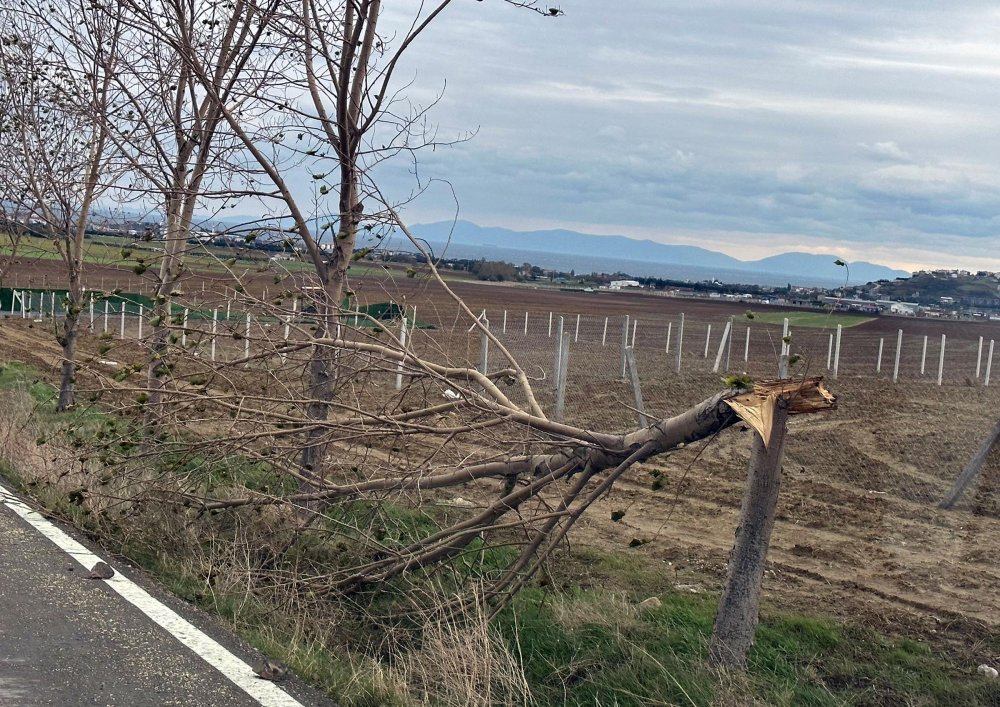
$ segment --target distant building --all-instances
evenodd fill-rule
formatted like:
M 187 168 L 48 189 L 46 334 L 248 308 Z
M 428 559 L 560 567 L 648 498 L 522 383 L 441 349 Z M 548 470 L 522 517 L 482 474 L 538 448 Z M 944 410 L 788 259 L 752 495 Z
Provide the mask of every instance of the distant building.
M 609 283 L 608 288 L 612 290 L 618 290 L 623 289 L 629 287 L 641 287 L 641 285 L 638 281 L 634 280 L 614 280 Z

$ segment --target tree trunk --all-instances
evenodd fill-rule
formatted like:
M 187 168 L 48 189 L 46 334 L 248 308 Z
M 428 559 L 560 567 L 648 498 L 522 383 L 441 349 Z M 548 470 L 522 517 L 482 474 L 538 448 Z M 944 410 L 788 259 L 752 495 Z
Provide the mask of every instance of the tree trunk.
M 759 433 L 755 432 L 746 489 L 742 504 L 740 523 L 735 534 L 735 543 L 729 559 L 726 585 L 722 594 L 709 648 L 709 662 L 716 667 L 745 667 L 758 622 L 761 587 L 779 493 L 781 464 L 787 428 L 788 402 L 779 397 L 774 407 L 771 437 L 767 448 Z
M 61 412 L 73 407 L 75 400 L 76 347 L 78 337 L 79 309 L 69 302 L 64 321 L 63 334 L 60 338 L 60 342 L 62 349 L 62 358 L 60 384 L 57 411 Z

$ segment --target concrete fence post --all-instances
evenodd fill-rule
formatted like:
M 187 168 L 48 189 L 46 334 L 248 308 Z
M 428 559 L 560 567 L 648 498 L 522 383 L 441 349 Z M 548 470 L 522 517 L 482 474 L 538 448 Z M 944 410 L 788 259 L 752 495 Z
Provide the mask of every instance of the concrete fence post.
M 645 413 L 644 405 L 634 351 L 634 347 L 629 347 L 626 352 L 629 375 L 633 391 L 636 411 L 638 422 L 641 427 L 648 427 L 650 423 Z
M 620 376 L 621 380 L 625 380 L 627 364 L 626 351 L 628 347 L 629 337 L 629 327 L 630 319 L 629 315 L 625 315 L 623 326 L 623 330 L 620 357 Z
M 608 325 L 609 317 L 605 316 L 602 338 L 602 347 L 606 346 L 606 340 Z
M 988 387 L 989 385 L 993 355 L 994 345 L 994 341 L 992 338 L 989 343 L 987 361 L 984 379 L 984 386 Z
M 138 317 L 137 338 L 141 340 L 143 336 L 143 330 L 144 308 L 142 304 L 140 304 L 138 310 Z
M 670 343 L 672 331 L 672 322 L 668 322 L 668 325 L 666 337 L 665 354 L 669 354 L 670 347 Z
M 903 333 L 903 329 L 899 329 L 897 333 L 897 338 L 893 376 L 893 383 L 897 382 L 898 378 L 901 355 L 901 349 Z
M 189 312 L 189 308 L 184 308 L 182 318 L 182 339 L 181 337 L 182 348 L 186 348 L 187 336 L 187 331 Z
M 502 325 L 502 333 L 506 335 L 507 323 L 507 309 L 503 310 Z
M 251 317 L 250 313 L 246 313 L 245 323 L 244 354 L 244 358 L 249 358 L 250 350 L 250 339 L 251 321 Z
M 837 326 L 835 344 L 833 371 L 833 379 L 838 378 L 841 347 L 842 325 L 838 324 Z
M 926 334 L 923 339 L 923 345 L 921 359 L 920 374 L 923 375 L 925 374 L 925 368 L 927 351 L 928 343 L 928 337 Z
M 749 358 L 749 349 L 750 345 L 751 329 L 749 324 L 746 329 L 745 341 L 744 354 L 744 362 L 748 362 Z
M 216 342 L 218 318 L 219 309 L 214 307 L 211 328 L 211 336 L 210 357 L 213 362 L 216 360 Z
M 548 324 L 548 338 L 551 338 L 552 334 L 553 314 L 550 310 Z
M 404 316 L 401 321 L 399 337 L 399 341 L 401 349 L 405 355 L 407 344 L 407 339 L 408 329 L 407 318 Z M 402 389 L 402 381 L 403 361 L 399 361 L 396 368 L 395 385 L 395 389 L 398 391 Z M 488 337 L 484 342 L 488 347 Z
M 580 326 L 581 316 L 580 314 L 577 314 L 576 319 L 575 331 L 573 340 L 575 344 L 578 342 Z
M 632 329 L 631 342 L 630 346 L 634 348 L 636 337 L 638 320 L 637 318 L 632 321 Z
M 942 385 L 944 367 L 946 344 L 946 335 L 942 333 L 941 339 L 937 383 L 938 386 Z
M 713 368 L 713 373 L 718 373 L 721 365 L 723 355 L 725 353 L 731 329 L 732 322 L 727 320 L 720 342 Z
M 685 314 L 681 312 L 680 317 L 677 341 L 676 366 L 676 370 L 678 373 L 681 371 L 682 363 L 683 338 L 684 332 Z
M 884 344 L 884 338 L 880 338 L 879 343 L 877 359 L 876 368 L 876 373 L 880 373 L 882 365 L 882 361 Z
M 529 314 L 527 310 L 525 311 L 524 324 L 524 336 L 527 336 L 528 332 L 528 330 Z
M 94 304 L 95 302 L 93 293 L 90 297 L 89 308 L 90 326 L 92 331 L 95 319 Z M 22 300 L 23 302 L 23 295 Z
M 834 338 L 833 333 L 829 334 L 827 363 L 826 367 L 828 371 L 832 369 L 833 346 Z
M 560 335 L 559 359 L 558 374 L 556 378 L 556 400 L 555 405 L 554 418 L 557 422 L 561 422 L 564 417 L 570 342 L 570 337 L 568 332 L 561 332 Z
M 489 346 L 490 340 L 487 332 L 489 331 L 489 320 L 484 317 L 482 321 L 484 329 L 481 333 L 480 340 L 480 360 L 479 364 L 480 372 L 484 375 L 488 375 L 489 365 Z M 397 378 L 401 377 L 397 373 Z M 405 334 L 404 336 L 404 345 L 405 343 Z
M 787 340 L 789 336 L 789 320 L 786 316 L 783 320 L 782 340 L 781 355 L 787 356 L 789 354 L 790 346 Z
M 976 370 L 976 377 L 977 381 L 980 377 L 983 349 L 983 345 L 984 341 L 983 336 L 979 336 L 977 357 Z
M 121 302 L 120 317 L 120 339 L 125 339 L 125 324 L 126 308 L 124 300 Z
M 564 329 L 564 317 L 560 316 L 557 334 L 557 340 L 555 350 L 553 366 L 553 385 L 558 388 L 559 382 L 560 367 L 562 360 L 563 337 Z
M 707 327 L 705 345 L 703 358 L 707 358 L 709 351 L 710 341 L 712 326 L 710 323 Z
M 109 302 L 106 298 L 105 302 L 104 311 L 103 332 L 106 333 L 108 332 L 109 322 Z

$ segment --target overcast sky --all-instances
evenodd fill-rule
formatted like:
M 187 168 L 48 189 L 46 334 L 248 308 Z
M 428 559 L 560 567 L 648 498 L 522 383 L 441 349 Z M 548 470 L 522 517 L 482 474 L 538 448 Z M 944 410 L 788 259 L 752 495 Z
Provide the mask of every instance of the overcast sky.
M 548 20 L 495 0 L 457 0 L 410 52 L 403 74 L 414 82 L 407 95 L 424 104 L 443 88 L 443 98 L 430 114 L 443 138 L 476 129 L 472 140 L 421 155 L 420 177 L 447 179 L 454 189 L 461 219 L 522 230 L 555 227 L 704 246 L 747 260 L 787 250 L 825 252 L 907 268 L 952 267 L 1000 269 L 1000 10 L 994 3 L 845 0 L 767 0 L 674 2 L 666 0 L 564 0 L 562 17 Z M 413 223 L 452 218 L 456 207 L 448 188 L 432 186 L 405 214 Z M 402 164 L 392 173 L 382 173 L 397 197 L 413 183 Z

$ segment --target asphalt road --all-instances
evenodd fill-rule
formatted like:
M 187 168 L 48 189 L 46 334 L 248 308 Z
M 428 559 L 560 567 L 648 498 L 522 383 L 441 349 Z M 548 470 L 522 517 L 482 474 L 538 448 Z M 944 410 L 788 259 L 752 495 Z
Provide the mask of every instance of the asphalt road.
M 0 502 L 0 707 L 15 707 L 96 705 L 139 707 L 167 705 L 210 705 L 257 706 L 258 702 L 100 580 L 85 579 L 86 569 Z M 252 663 L 257 658 L 204 618 L 195 618 L 200 627 L 242 659 Z M 299 685 L 295 699 L 302 705 L 329 705 L 327 701 Z M 176 612 L 179 602 L 162 597 Z

